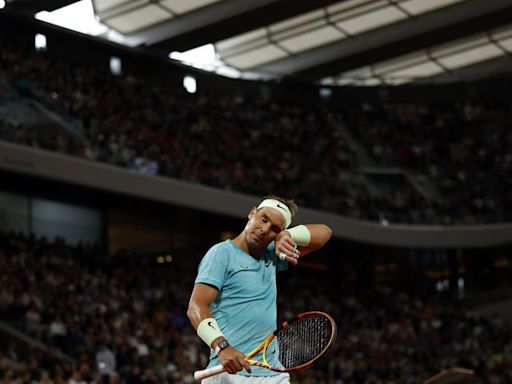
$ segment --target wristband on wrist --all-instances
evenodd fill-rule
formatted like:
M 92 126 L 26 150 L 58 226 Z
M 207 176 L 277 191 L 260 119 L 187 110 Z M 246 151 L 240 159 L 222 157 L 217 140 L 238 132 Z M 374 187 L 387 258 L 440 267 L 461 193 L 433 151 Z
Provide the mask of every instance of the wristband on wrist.
M 220 337 L 225 337 L 220 330 L 218 324 L 214 318 L 206 318 L 200 322 L 197 328 L 197 333 L 200 338 L 211 348 L 214 340 Z
M 307 227 L 304 225 L 299 225 L 286 230 L 289 232 L 291 238 L 297 245 L 302 246 L 308 246 L 310 243 L 311 238 L 311 234 Z

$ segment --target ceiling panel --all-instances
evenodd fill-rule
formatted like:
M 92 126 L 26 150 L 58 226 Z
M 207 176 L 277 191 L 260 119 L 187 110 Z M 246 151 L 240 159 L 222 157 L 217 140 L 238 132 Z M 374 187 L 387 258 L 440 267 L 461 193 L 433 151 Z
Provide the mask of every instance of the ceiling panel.
M 395 71 L 421 64 L 429 60 L 429 56 L 426 52 L 420 51 L 422 52 L 414 52 L 410 54 L 402 55 L 392 59 L 377 63 L 372 66 L 374 72 L 378 75 L 384 74 Z
M 477 47 L 464 51 L 446 56 L 440 57 L 438 60 L 442 65 L 450 69 L 455 69 L 470 65 L 495 58 L 504 55 L 504 52 L 495 45 L 490 43 L 485 45 Z
M 291 38 L 277 41 L 279 45 L 282 46 L 293 53 L 297 53 L 345 38 L 345 35 L 335 28 L 329 25 L 307 33 L 301 34 Z
M 267 36 L 268 36 L 266 28 L 260 28 L 247 33 L 241 34 L 231 38 L 220 41 L 214 44 L 219 51 L 238 50 L 244 50 L 244 45 L 247 45 L 254 41 L 268 41 Z
M 254 68 L 262 64 L 282 58 L 288 56 L 288 55 L 285 51 L 274 45 L 268 45 L 243 54 L 232 56 L 224 60 L 229 64 L 242 70 Z
M 324 20 L 325 13 L 323 9 L 318 10 L 314 11 L 303 14 L 299 16 L 287 19 L 281 22 L 275 23 L 269 26 L 268 28 L 271 33 L 276 33 L 284 31 L 298 27 L 301 27 L 309 23 L 314 22 L 320 19 Z
M 387 73 L 386 77 L 392 78 L 396 78 L 413 79 L 426 77 L 436 75 L 443 72 L 445 70 L 436 63 L 431 61 L 426 61 L 428 62 L 421 63 L 405 68 L 392 72 Z
M 491 40 L 497 43 L 501 47 L 507 51 L 507 52 L 512 53 L 512 25 L 508 25 L 507 27 L 498 29 L 492 32 L 491 35 Z
M 173 15 L 154 4 L 151 4 L 135 10 L 131 12 L 115 17 L 110 18 L 106 22 L 108 25 L 122 33 L 129 34 L 140 29 L 159 23 L 165 20 L 169 20 L 173 17 Z
M 359 34 L 365 32 L 409 18 L 406 14 L 395 7 L 389 6 L 366 14 L 362 14 L 354 17 L 337 22 L 336 25 L 345 31 L 353 35 Z
M 148 0 L 133 0 L 131 1 L 125 1 L 121 3 L 114 7 L 105 9 L 101 12 L 97 11 L 97 15 L 99 15 L 102 21 L 106 22 L 110 18 L 121 16 L 130 12 L 148 5 L 150 1 Z
M 315 30 L 322 27 L 326 26 L 326 19 L 322 18 L 317 20 L 316 20 L 306 24 L 300 25 L 296 27 L 287 29 L 272 33 L 271 34 L 273 40 L 282 40 L 294 37 L 302 33 L 307 33 Z
M 341 78 L 358 79 L 362 79 L 366 78 L 373 77 L 373 70 L 371 66 L 364 66 L 364 67 L 349 71 L 343 73 L 338 77 Z
M 508 37 L 510 38 L 503 39 L 498 41 L 499 46 L 503 47 L 508 53 L 512 53 L 512 37 Z
M 328 13 L 331 21 L 338 21 L 342 19 L 346 19 L 356 17 L 374 12 L 389 6 L 388 0 L 371 0 L 369 1 L 360 2 L 352 4 L 348 2 L 345 7 L 339 7 L 331 6 L 327 8 Z
M 109 9 L 116 7 L 122 4 L 127 4 L 131 2 L 130 0 L 93 0 L 93 3 L 95 8 L 97 12 L 102 12 Z
M 172 11 L 173 13 L 181 15 L 194 10 L 210 5 L 221 0 L 162 0 L 161 4 Z
M 466 0 L 407 0 L 399 3 L 399 6 L 403 8 L 413 15 L 417 15 L 451 5 Z
M 489 41 L 489 37 L 487 33 L 475 35 L 452 41 L 433 47 L 428 50 L 433 57 L 437 58 L 457 53 L 458 52 L 467 50 L 483 45 L 487 44 Z
M 444 70 L 443 78 L 465 66 L 472 66 L 495 59 L 512 52 L 512 28 L 494 29 L 512 21 L 512 0 L 315 0 L 313 5 L 297 7 L 298 2 L 279 0 L 140 0 L 93 0 L 102 21 L 121 33 L 124 40 L 145 49 L 168 53 L 178 44 L 184 46 L 181 51 L 192 49 L 193 42 L 200 40 L 204 44 L 213 43 L 221 60 L 239 69 L 255 74 L 259 71 L 266 76 L 283 77 L 296 76 L 310 81 L 338 73 L 331 78 L 333 83 L 340 79 L 366 85 L 383 81 L 388 84 L 439 75 Z M 37 0 L 13 0 L 6 3 L 18 3 Z M 45 3 L 58 0 L 40 0 Z M 464 36 L 471 37 L 459 41 Z

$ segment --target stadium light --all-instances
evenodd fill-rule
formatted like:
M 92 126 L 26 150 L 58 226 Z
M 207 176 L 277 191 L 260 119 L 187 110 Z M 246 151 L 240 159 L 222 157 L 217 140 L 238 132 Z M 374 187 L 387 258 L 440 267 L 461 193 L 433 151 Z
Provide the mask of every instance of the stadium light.
M 196 93 L 197 89 L 197 84 L 196 79 L 192 76 L 188 75 L 183 77 L 183 86 L 186 90 L 187 92 L 192 93 Z
M 122 71 L 122 63 L 120 58 L 112 56 L 111 58 L 110 56 L 110 71 L 112 75 L 116 75 L 117 76 L 121 75 Z
M 5 6 L 6 5 L 5 0 L 0 0 L 0 9 L 3 9 Z
M 384 215 L 380 214 L 379 217 L 379 223 L 383 226 L 387 226 L 389 225 L 389 221 L 387 219 Z
M 321 87 L 319 90 L 319 94 L 322 98 L 327 99 L 331 97 L 332 95 L 332 89 L 330 88 L 325 87 Z
M 47 48 L 47 39 L 45 35 L 41 34 L 36 34 L 35 37 L 35 47 L 36 51 L 43 52 L 45 52 Z

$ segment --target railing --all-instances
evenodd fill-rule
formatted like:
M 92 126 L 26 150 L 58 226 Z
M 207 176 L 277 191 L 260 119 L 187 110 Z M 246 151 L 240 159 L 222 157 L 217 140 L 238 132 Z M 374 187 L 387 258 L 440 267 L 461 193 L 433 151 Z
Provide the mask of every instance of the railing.
M 0 320 L 0 335 L 4 346 L 7 345 L 15 346 L 16 349 L 24 353 L 29 353 L 29 351 L 37 350 L 45 353 L 48 352 L 48 346 L 40 341 L 33 338 L 4 322 Z M 62 361 L 66 361 L 74 365 L 75 361 L 74 359 L 58 350 L 57 349 L 54 356 Z

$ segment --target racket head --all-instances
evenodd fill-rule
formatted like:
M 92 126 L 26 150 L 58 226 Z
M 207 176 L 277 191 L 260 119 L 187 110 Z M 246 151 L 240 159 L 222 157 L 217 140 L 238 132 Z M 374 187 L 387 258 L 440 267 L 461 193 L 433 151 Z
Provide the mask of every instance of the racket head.
M 308 368 L 325 353 L 335 340 L 337 329 L 334 319 L 326 313 L 317 311 L 310 311 L 298 315 L 294 318 L 283 323 L 256 348 L 244 356 L 250 364 L 279 372 L 292 372 Z M 225 370 L 221 364 L 204 370 L 196 371 L 193 376 L 196 381 L 200 381 L 208 377 L 221 373 Z M 270 358 L 274 353 L 278 353 L 279 366 L 272 366 L 268 360 L 274 361 L 274 358 Z
M 273 337 L 266 350 L 270 348 L 277 349 L 279 354 L 278 360 L 282 366 L 276 367 L 272 366 L 268 368 L 274 371 L 283 372 L 290 372 L 297 371 L 308 368 L 324 354 L 335 340 L 337 332 L 337 327 L 333 318 L 329 315 L 323 312 L 317 311 L 310 311 L 298 315 L 294 318 L 283 323 L 273 333 Z

